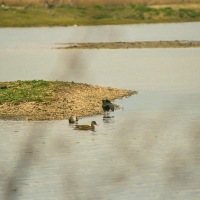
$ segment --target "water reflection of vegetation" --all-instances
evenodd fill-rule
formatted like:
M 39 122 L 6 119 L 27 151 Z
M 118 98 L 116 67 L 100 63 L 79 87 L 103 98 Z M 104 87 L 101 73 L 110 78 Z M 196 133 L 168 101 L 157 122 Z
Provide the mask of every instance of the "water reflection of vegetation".
M 87 25 L 110 24 L 147 23 L 152 22 L 166 22 L 189 21 L 196 21 L 200 20 L 200 8 L 198 7 L 190 9 L 189 8 L 157 7 L 152 7 L 140 4 L 130 4 L 132 5 L 120 6 L 122 5 L 114 6 L 95 5 L 93 6 L 58 6 L 51 9 L 47 9 L 42 7 L 14 7 L 0 8 L 0 14 L 1 18 L 0 25 L 1 27 L 12 26 L 62 26 L 78 24 L 79 25 Z

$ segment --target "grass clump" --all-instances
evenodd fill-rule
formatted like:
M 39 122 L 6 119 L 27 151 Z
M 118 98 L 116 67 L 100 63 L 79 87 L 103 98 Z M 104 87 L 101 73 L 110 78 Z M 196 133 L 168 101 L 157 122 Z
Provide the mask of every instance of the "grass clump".
M 179 16 L 182 18 L 196 18 L 200 17 L 200 11 L 196 12 L 194 10 L 188 9 L 182 9 L 184 8 L 180 9 L 179 9 L 178 13 L 179 11 Z
M 7 86 L 3 89 L 0 89 L 0 104 L 8 103 L 16 105 L 19 105 L 20 103 L 31 102 L 41 103 L 42 102 L 48 103 L 58 100 L 57 93 L 61 91 L 62 90 L 70 90 L 71 87 L 75 87 L 78 86 L 78 83 L 70 82 L 54 81 L 34 80 L 30 80 L 25 81 L 20 81 L 1 83 L 1 85 Z
M 160 9 L 160 12 L 164 14 L 164 16 L 169 16 L 176 15 L 176 14 L 175 10 L 170 7 L 168 7 Z
M 55 100 L 55 99 L 51 97 L 49 89 L 50 87 L 50 83 L 46 81 L 40 80 L 37 81 L 35 80 L 31 81 L 21 81 L 11 82 L 7 84 L 7 88 L 5 89 L 1 89 L 0 92 L 0 104 L 7 103 L 11 103 L 16 105 L 21 103 L 28 102 L 38 102 L 51 101 Z

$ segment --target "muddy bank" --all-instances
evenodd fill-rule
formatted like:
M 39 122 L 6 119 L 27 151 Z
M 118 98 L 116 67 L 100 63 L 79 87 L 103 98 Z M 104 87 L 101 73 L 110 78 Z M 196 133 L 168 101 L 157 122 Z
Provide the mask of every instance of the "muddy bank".
M 67 119 L 73 114 L 74 114 L 80 117 L 90 116 L 100 114 L 102 114 L 102 99 L 107 99 L 113 100 L 129 96 L 138 93 L 135 91 L 127 90 L 115 88 L 108 87 L 96 86 L 88 84 L 61 84 L 54 87 L 54 83 L 48 86 L 48 93 L 51 97 L 51 101 L 44 100 L 43 102 L 36 102 L 32 101 L 28 102 L 22 102 L 17 104 L 10 102 L 1 102 L 0 107 L 0 119 L 7 120 L 50 120 Z M 7 85 L 7 90 L 11 90 L 14 84 L 8 83 L 2 83 L 3 85 Z M 0 95 L 4 94 L 0 90 Z M 24 87 L 27 88 L 28 86 Z
M 62 49 L 119 49 L 138 48 L 188 48 L 192 47 L 192 48 L 196 47 L 200 47 L 200 41 L 181 41 L 175 40 L 177 41 L 156 41 L 138 42 L 109 42 L 91 43 L 71 43 L 57 44 L 57 47 L 55 48 Z

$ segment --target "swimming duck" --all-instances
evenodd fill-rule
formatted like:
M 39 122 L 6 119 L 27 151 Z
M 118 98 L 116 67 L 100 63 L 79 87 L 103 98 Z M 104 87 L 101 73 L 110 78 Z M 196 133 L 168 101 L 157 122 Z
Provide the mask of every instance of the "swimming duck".
M 69 122 L 70 123 L 76 123 L 78 121 L 78 117 L 74 115 L 72 115 L 71 117 L 70 115 Z
M 105 115 L 105 113 L 109 114 L 108 113 L 110 110 L 113 111 L 114 111 L 114 104 L 112 104 L 110 100 L 106 99 L 107 100 L 102 100 L 102 107 Z
M 99 125 L 95 122 L 97 121 L 93 121 L 91 122 L 91 126 L 89 125 L 76 125 L 75 129 L 80 130 L 94 130 L 95 129 L 95 125 Z

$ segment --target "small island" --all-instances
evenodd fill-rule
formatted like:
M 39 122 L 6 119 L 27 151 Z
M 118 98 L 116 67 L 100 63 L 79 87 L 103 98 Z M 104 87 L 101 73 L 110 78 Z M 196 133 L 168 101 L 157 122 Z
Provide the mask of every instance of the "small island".
M 35 80 L 30 81 L 24 81 L 4 82 L 0 82 L 0 119 L 9 120 L 54 120 L 67 119 L 73 114 L 74 114 L 80 117 L 92 116 L 93 115 L 102 114 L 103 112 L 101 105 L 102 105 L 102 99 L 108 99 L 113 100 L 131 96 L 138 93 L 135 91 L 115 88 L 99 86 L 88 84 L 71 82 L 53 81 Z
M 178 40 L 174 40 L 176 41 L 148 41 L 128 42 L 107 42 L 83 43 L 66 43 L 56 44 L 57 47 L 55 48 L 60 49 L 120 49 L 139 48 L 199 48 L 200 46 L 200 41 L 179 40 Z

